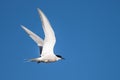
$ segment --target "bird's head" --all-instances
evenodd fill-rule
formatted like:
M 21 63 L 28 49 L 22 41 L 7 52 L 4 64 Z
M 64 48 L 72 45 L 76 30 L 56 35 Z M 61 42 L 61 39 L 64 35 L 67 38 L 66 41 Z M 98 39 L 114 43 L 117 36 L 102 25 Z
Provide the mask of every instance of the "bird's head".
M 64 58 L 60 55 L 56 55 L 58 59 L 59 60 L 64 59 L 66 58 Z

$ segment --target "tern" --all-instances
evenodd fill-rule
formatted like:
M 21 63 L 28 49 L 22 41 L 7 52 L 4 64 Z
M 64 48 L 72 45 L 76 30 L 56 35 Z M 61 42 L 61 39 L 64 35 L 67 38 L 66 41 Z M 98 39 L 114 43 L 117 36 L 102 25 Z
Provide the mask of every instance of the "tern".
M 41 63 L 41 62 L 45 63 L 56 62 L 56 61 L 64 59 L 63 57 L 59 55 L 55 55 L 54 52 L 54 48 L 56 41 L 55 33 L 54 32 L 49 21 L 43 12 L 38 8 L 37 8 L 42 24 L 42 26 L 45 36 L 44 40 L 40 37 L 27 28 L 25 26 L 21 25 L 22 29 L 36 42 L 34 43 L 38 43 L 37 44 L 40 49 L 40 56 L 37 58 L 28 59 L 27 61 L 30 62 L 34 62 Z

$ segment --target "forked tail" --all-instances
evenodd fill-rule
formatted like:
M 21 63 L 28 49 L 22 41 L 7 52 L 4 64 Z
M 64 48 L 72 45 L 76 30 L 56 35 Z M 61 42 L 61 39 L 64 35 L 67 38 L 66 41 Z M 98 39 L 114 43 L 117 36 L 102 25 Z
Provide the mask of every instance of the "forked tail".
M 38 59 L 39 58 L 34 58 L 30 59 L 24 59 L 25 62 L 39 62 Z

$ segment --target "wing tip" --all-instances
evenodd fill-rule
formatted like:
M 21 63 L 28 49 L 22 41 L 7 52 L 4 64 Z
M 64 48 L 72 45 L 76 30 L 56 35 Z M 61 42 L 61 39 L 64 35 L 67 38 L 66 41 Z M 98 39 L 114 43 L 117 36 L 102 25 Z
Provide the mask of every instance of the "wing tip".
M 39 8 L 37 8 L 37 10 L 40 16 L 41 15 L 43 14 L 43 13 L 41 9 Z
M 41 12 L 41 9 L 39 8 L 36 9 L 38 10 L 36 11 Z
M 22 25 L 20 25 L 22 29 L 25 29 L 26 27 Z
M 38 11 L 41 9 L 37 8 Z
M 27 32 L 29 31 L 25 26 L 21 25 L 21 28 Z

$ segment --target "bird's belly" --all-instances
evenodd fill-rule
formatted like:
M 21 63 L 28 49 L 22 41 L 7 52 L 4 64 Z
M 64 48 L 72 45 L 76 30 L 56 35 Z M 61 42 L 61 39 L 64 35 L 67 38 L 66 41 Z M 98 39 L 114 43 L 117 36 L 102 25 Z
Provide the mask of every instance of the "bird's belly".
M 42 61 L 46 63 L 53 62 L 57 61 L 56 60 L 56 57 L 52 55 L 47 55 L 42 57 Z
M 45 63 L 54 62 L 57 60 L 53 59 L 45 59 L 44 61 Z

